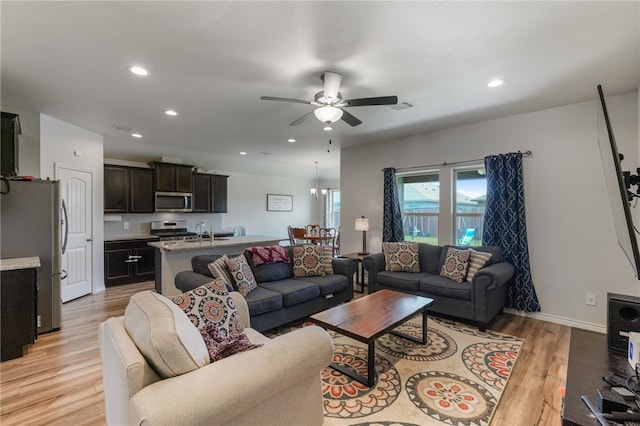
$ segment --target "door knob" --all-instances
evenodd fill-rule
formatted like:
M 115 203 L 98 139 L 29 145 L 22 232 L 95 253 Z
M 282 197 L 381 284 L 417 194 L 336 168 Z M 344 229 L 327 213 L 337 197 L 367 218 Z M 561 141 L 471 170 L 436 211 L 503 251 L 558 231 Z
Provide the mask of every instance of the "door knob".
M 88 242 L 92 242 L 93 241 L 92 238 L 87 238 L 86 241 Z

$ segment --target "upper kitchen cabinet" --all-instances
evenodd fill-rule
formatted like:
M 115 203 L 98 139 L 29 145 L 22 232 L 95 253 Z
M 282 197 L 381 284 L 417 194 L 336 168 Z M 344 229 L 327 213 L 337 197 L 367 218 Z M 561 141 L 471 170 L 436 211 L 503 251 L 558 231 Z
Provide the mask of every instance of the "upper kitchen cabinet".
M 193 212 L 210 213 L 227 213 L 227 182 L 228 176 L 203 174 L 199 173 L 193 173 Z
M 113 165 L 104 165 L 104 213 L 152 213 L 154 210 L 153 199 L 153 170 L 149 169 L 128 167 Z
M 193 189 L 192 184 L 192 170 L 193 166 L 177 164 L 157 162 L 151 162 L 150 165 L 154 170 L 154 191 L 165 192 L 180 192 L 191 193 Z

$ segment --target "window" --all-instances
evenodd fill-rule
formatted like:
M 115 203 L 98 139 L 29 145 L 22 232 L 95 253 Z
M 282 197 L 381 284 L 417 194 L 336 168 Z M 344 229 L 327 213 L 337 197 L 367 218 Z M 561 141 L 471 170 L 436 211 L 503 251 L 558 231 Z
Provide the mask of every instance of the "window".
M 454 233 L 456 244 L 473 246 L 482 244 L 483 225 L 486 202 L 486 179 L 484 167 L 478 169 L 464 170 L 454 170 L 455 208 L 453 213 Z
M 481 245 L 486 197 L 486 179 L 483 165 L 456 169 L 445 167 L 438 170 L 409 174 L 398 174 L 397 181 L 403 219 L 404 235 L 405 241 L 425 242 L 430 244 Z
M 329 228 L 334 228 L 337 230 L 340 226 L 340 189 L 329 189 L 326 197 L 325 212 L 325 226 Z
M 398 176 L 398 186 L 399 196 L 403 218 L 403 224 L 405 241 L 411 241 L 424 242 L 436 245 L 438 244 L 438 222 L 440 211 L 440 185 L 438 172 L 425 173 L 427 174 Z

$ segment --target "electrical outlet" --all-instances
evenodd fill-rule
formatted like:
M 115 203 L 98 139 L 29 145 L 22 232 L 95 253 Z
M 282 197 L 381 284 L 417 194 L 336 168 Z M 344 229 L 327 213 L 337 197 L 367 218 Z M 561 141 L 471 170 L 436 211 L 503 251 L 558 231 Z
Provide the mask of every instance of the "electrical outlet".
M 42 326 L 41 323 L 41 315 L 38 315 L 37 318 L 37 327 L 41 327 Z
M 596 306 L 596 297 L 595 293 L 587 292 L 585 295 L 585 304 L 588 305 L 592 306 Z
M 129 228 L 129 222 L 123 222 L 123 228 L 126 230 L 130 229 Z

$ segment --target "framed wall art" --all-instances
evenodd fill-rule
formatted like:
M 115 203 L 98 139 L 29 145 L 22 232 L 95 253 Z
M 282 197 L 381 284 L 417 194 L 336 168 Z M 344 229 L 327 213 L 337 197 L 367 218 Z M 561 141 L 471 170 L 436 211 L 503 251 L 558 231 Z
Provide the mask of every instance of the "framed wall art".
M 271 194 L 267 194 L 267 211 L 293 211 L 293 195 Z

